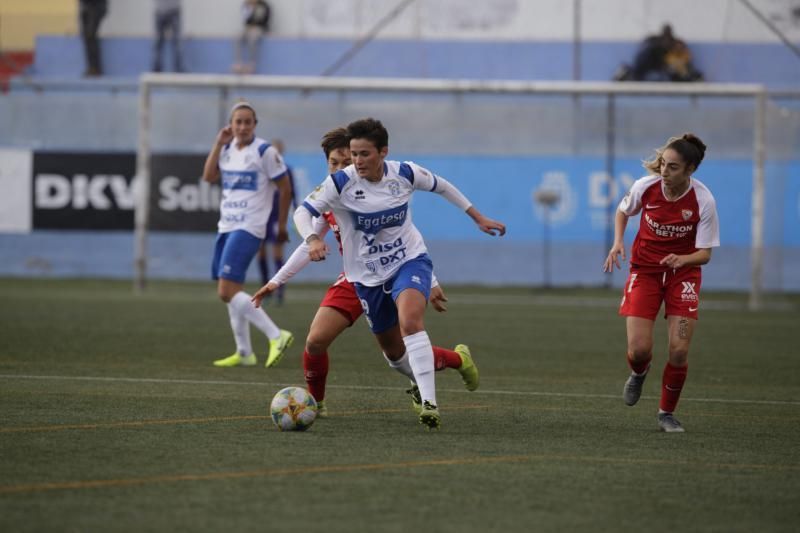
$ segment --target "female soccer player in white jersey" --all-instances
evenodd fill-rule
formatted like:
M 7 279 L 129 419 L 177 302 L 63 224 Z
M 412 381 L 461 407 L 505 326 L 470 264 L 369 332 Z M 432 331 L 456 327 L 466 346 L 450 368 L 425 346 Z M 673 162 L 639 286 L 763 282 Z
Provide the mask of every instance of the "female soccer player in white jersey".
M 286 242 L 288 235 L 286 227 L 291 196 L 291 187 L 281 155 L 268 143 L 254 134 L 257 120 L 254 108 L 244 101 L 234 105 L 230 115 L 230 124 L 220 130 L 204 165 L 203 178 L 211 183 L 221 179 L 222 191 L 218 231 L 212 263 L 212 278 L 218 281 L 218 295 L 227 305 L 237 351 L 231 356 L 214 361 L 215 367 L 254 366 L 257 361 L 251 345 L 250 322 L 269 338 L 268 366 L 281 357 L 293 340 L 292 333 L 278 328 L 265 312 L 252 306 L 249 295 L 242 290 L 247 270 L 265 235 L 266 223 L 272 209 L 275 189 L 279 190 L 279 239 Z
M 309 247 L 309 258 L 314 261 L 325 260 L 327 246 L 314 231 L 313 219 L 326 211 L 333 211 L 341 233 L 345 275 L 354 284 L 371 329 L 387 358 L 417 383 L 422 401 L 419 420 L 429 428 L 439 428 L 440 416 L 436 401 L 432 345 L 425 330 L 423 318 L 431 287 L 432 264 L 421 235 L 412 222 L 408 202 L 415 189 L 439 193 L 470 216 L 482 231 L 492 235 L 505 234 L 505 225 L 484 216 L 450 182 L 411 162 L 387 161 L 388 147 L 388 133 L 379 120 L 368 118 L 353 122 L 347 126 L 352 165 L 327 177 L 305 200 L 302 206 L 295 211 L 295 225 Z
M 326 417 L 328 412 L 325 393 L 329 364 L 328 349 L 338 336 L 355 323 L 364 312 L 354 286 L 342 273 L 333 285 L 329 287 L 310 326 L 303 355 L 304 377 L 310 393 L 318 402 L 318 416 Z M 460 373 L 465 386 L 471 392 L 479 387 L 479 373 L 468 346 L 460 343 L 452 350 L 436 346 L 432 347 L 434 355 L 435 369 L 439 371 L 449 367 L 455 369 Z M 296 249 L 282 268 L 253 296 L 252 301 L 258 307 L 264 297 L 276 291 L 310 263 L 307 243 L 301 243 Z M 328 132 L 322 138 L 321 146 L 326 157 L 329 175 L 351 165 L 351 160 L 347 130 L 341 126 Z M 314 232 L 322 238 L 332 228 L 341 252 L 341 236 L 334 215 L 329 211 L 314 219 Z M 446 312 L 446 297 L 434 277 L 430 294 L 430 302 L 437 311 Z M 407 392 L 411 395 L 413 408 L 418 412 L 422 407 L 418 387 L 414 383 Z
M 656 151 L 656 157 L 643 166 L 653 174 L 636 181 L 621 202 L 615 216 L 615 240 L 604 263 L 604 271 L 611 272 L 614 266 L 620 268 L 620 255 L 625 261 L 624 232 L 629 218 L 641 212 L 639 228 L 632 247 L 630 273 L 625 284 L 619 314 L 626 317 L 628 363 L 632 371 L 624 386 L 623 399 L 630 407 L 638 402 L 652 358 L 654 322 L 663 301 L 668 325 L 668 361 L 663 371 L 660 404 L 657 418 L 660 429 L 666 432 L 684 432 L 683 427 L 673 415 L 687 375 L 689 348 L 698 315 L 701 267 L 710 261 L 712 248 L 719 246 L 719 226 L 714 197 L 708 188 L 692 176 L 704 158 L 706 146 L 698 137 L 689 133 L 671 138 L 666 145 Z

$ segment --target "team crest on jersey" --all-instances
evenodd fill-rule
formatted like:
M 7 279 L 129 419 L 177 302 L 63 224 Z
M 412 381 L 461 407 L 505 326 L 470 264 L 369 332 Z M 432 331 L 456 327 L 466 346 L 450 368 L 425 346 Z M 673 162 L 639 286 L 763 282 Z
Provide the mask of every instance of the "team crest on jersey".
M 400 195 L 401 194 L 400 190 L 400 186 L 397 180 L 390 180 L 388 183 L 388 187 L 392 196 L 396 197 Z
M 681 213 L 684 221 L 685 221 L 689 220 L 692 216 L 693 215 L 693 211 L 685 209 L 681 211 Z
M 314 199 L 316 199 L 316 193 L 320 192 L 322 190 L 323 186 L 323 184 L 319 184 L 318 186 L 314 188 L 312 192 L 309 194 L 309 198 Z
M 376 263 L 373 261 L 368 261 L 364 264 L 369 272 L 375 273 L 377 270 Z

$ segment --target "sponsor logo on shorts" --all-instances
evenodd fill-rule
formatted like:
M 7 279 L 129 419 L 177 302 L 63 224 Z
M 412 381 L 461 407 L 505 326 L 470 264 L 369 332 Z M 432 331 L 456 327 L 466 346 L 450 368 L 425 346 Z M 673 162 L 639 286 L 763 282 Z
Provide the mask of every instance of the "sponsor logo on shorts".
M 692 282 L 682 281 L 681 301 L 695 302 L 699 299 L 696 291 L 696 282 Z M 689 310 L 692 311 L 691 307 Z

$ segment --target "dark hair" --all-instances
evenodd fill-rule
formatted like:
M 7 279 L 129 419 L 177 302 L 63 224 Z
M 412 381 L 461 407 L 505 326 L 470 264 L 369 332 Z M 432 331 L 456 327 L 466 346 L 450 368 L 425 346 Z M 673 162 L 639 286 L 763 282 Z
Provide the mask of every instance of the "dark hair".
M 354 139 L 365 139 L 369 141 L 379 150 L 388 146 L 388 132 L 379 120 L 371 118 L 365 118 L 350 123 L 347 127 L 347 133 L 348 141 Z
M 343 127 L 339 127 L 325 133 L 322 138 L 320 145 L 325 154 L 326 158 L 328 158 L 333 150 L 345 148 L 345 149 L 349 147 L 349 138 L 347 129 Z
M 656 150 L 656 157 L 649 161 L 643 163 L 643 167 L 654 174 L 659 174 L 663 153 L 668 149 L 673 149 L 679 154 L 687 166 L 691 166 L 696 170 L 704 158 L 706 146 L 701 139 L 692 133 L 686 133 L 681 136 L 670 138 L 666 145 Z

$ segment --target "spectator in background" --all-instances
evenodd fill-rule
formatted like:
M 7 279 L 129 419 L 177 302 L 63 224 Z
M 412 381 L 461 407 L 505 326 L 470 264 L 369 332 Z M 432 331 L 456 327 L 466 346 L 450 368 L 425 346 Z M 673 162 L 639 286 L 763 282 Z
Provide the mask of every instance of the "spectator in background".
M 670 24 L 665 24 L 660 34 L 647 37 L 640 46 L 632 65 L 623 64 L 614 77 L 614 81 L 702 81 L 704 75 L 693 66 L 691 52 L 687 44 L 682 40 L 675 38 Z
M 250 74 L 255 72 L 258 66 L 261 43 L 264 36 L 268 32 L 271 15 L 271 9 L 265 0 L 245 0 L 241 8 L 244 27 L 236 47 L 236 59 L 232 68 L 233 72 L 241 74 Z
M 155 24 L 156 40 L 154 48 L 153 66 L 152 70 L 160 73 L 163 69 L 162 57 L 164 44 L 169 33 L 173 55 L 173 67 L 175 71 L 180 72 L 184 71 L 182 59 L 181 46 L 181 0 L 155 0 Z
M 272 257 L 276 272 L 280 270 L 284 264 L 284 242 L 278 239 L 278 211 L 274 208 L 267 222 L 266 235 L 261 244 L 257 257 L 258 265 L 262 281 L 262 285 L 266 285 L 270 281 L 269 267 L 268 265 L 269 255 Z M 294 177 L 291 167 L 287 165 L 287 175 L 292 186 L 291 201 L 295 210 L 297 208 L 297 204 L 294 186 Z M 285 152 L 285 143 L 280 139 L 275 138 L 270 141 L 271 145 L 283 156 Z M 277 297 L 279 306 L 283 303 L 284 297 L 285 285 L 281 284 L 277 290 Z M 279 191 L 275 191 L 275 197 L 273 201 L 273 205 L 278 205 L 279 197 Z M 270 254 L 268 248 L 272 248 Z
M 86 58 L 86 69 L 83 76 L 93 77 L 102 75 L 101 56 L 98 35 L 100 24 L 107 13 L 107 0 L 79 0 L 79 11 L 81 32 Z

